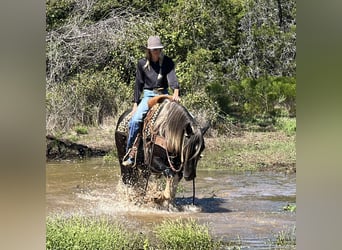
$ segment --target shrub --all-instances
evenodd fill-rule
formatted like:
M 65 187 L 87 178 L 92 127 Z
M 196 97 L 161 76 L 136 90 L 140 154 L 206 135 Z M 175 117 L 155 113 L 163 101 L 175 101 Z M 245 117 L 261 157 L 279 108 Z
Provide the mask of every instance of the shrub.
M 47 0 L 46 3 L 46 22 L 47 28 L 48 30 L 55 29 L 59 27 L 65 23 L 67 18 L 70 16 L 71 12 L 72 11 L 75 4 L 75 0 L 61 0 L 55 1 L 51 0 Z
M 275 127 L 279 130 L 283 131 L 287 134 L 289 135 L 293 135 L 296 131 L 296 118 L 282 117 L 280 117 L 276 119 L 276 122 Z
M 83 126 L 78 126 L 75 128 L 75 132 L 78 134 L 88 134 L 88 130 L 87 127 Z
M 102 124 L 104 118 L 108 116 L 113 116 L 125 106 L 124 103 L 129 103 L 131 99 L 132 89 L 121 81 L 116 70 L 108 68 L 102 71 L 87 71 L 72 78 L 65 84 L 59 84 L 47 89 L 47 127 L 48 131 L 53 132 L 57 130 L 67 130 L 79 124 L 88 125 L 97 125 Z
M 229 91 L 233 102 L 238 104 L 240 112 L 239 116 L 247 119 L 254 119 L 260 117 L 274 117 L 286 115 L 295 116 L 296 109 L 296 105 L 295 101 L 296 97 L 296 80 L 292 77 L 275 77 L 266 76 L 256 79 L 251 79 L 247 78 L 239 82 L 233 82 L 229 88 Z

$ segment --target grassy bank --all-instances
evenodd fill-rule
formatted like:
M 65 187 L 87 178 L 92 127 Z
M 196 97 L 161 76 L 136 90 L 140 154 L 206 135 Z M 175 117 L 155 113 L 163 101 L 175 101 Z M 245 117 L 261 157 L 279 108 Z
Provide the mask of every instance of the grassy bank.
M 210 169 L 232 169 L 237 171 L 252 170 L 256 170 L 260 171 L 265 170 L 283 171 L 294 172 L 296 171 L 295 165 L 296 157 L 295 145 L 296 141 L 295 135 L 288 135 L 282 131 L 277 131 L 275 132 L 245 132 L 241 135 L 232 137 L 206 138 L 206 148 L 203 153 L 203 157 L 199 164 L 199 168 Z
M 219 249 L 223 245 L 219 241 L 215 241 L 210 234 L 207 226 L 198 224 L 192 219 L 183 221 L 179 220 L 173 221 L 165 221 L 164 223 L 154 226 L 152 233 L 146 234 L 139 232 L 130 232 L 126 230 L 124 226 L 105 218 L 93 218 L 74 217 L 70 218 L 47 218 L 46 249 L 56 250 L 79 249 L 97 249 L 106 250 L 121 249 L 123 250 L 140 249 L 203 249 L 207 250 L 214 249 Z
M 266 170 L 292 172 L 296 172 L 296 133 L 296 119 L 287 118 L 278 120 L 276 128 L 275 126 L 267 132 L 263 132 L 253 129 L 236 131 L 236 133 L 216 136 L 216 131 L 211 131 L 205 138 L 206 147 L 203 153 L 203 156 L 199 163 L 198 168 L 207 169 L 232 169 L 238 171 L 253 170 L 262 171 Z M 76 127 L 68 132 L 57 136 L 93 148 L 103 149 L 109 152 L 103 159 L 108 163 L 117 164 L 116 149 L 114 138 L 116 119 L 109 119 L 104 122 L 104 124 L 98 127 Z
M 87 217 L 53 218 L 47 218 L 46 245 L 46 250 L 91 249 L 111 250 L 115 249 L 128 250 L 134 249 L 153 250 L 158 249 L 181 250 L 189 249 L 204 250 L 213 250 L 224 249 L 239 250 L 244 244 L 243 240 L 239 239 L 235 241 L 225 242 L 213 238 L 210 233 L 207 225 L 202 225 L 192 219 L 182 220 L 167 220 L 159 224 L 156 224 L 152 227 L 150 232 L 128 231 L 124 225 L 112 221 L 108 218 L 91 218 Z M 296 243 L 295 232 L 295 228 L 287 231 L 282 231 L 274 235 L 274 239 L 269 239 L 264 243 L 273 249 L 295 249 Z

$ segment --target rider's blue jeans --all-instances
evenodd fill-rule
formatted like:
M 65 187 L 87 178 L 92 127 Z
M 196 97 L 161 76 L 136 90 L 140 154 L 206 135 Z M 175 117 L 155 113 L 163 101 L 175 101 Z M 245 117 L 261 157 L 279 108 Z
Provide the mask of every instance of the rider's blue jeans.
M 131 148 L 138 133 L 142 122 L 144 117 L 146 114 L 149 108 L 148 107 L 148 100 L 153 97 L 160 95 L 152 90 L 148 90 L 144 89 L 143 93 L 143 97 L 138 106 L 136 111 L 132 117 L 129 123 L 129 134 L 127 142 L 126 152 Z M 168 94 L 167 88 L 163 94 Z

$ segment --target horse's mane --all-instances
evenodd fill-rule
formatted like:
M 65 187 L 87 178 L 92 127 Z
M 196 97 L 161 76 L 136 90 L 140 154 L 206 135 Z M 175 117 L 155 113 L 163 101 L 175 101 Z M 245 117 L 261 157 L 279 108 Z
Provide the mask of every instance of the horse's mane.
M 172 102 L 166 99 L 164 106 L 156 120 L 154 128 L 154 131 L 165 138 L 167 143 L 167 147 L 168 151 L 177 154 L 182 154 L 182 160 L 189 160 L 190 156 L 192 158 L 199 154 L 202 144 L 202 134 L 195 120 L 187 110 L 184 106 L 181 105 L 176 102 Z M 184 137 L 184 133 L 188 133 L 191 135 L 185 143 Z

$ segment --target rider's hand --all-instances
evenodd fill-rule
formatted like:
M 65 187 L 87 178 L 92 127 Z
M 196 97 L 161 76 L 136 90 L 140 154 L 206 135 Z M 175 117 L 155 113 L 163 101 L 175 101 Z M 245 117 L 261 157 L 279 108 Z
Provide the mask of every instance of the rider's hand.
M 177 95 L 173 95 L 173 99 L 172 97 L 173 101 L 179 102 L 180 100 L 179 96 Z
M 180 102 L 179 91 L 179 89 L 175 89 L 173 95 L 173 99 L 172 97 L 173 101 Z

